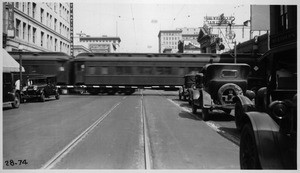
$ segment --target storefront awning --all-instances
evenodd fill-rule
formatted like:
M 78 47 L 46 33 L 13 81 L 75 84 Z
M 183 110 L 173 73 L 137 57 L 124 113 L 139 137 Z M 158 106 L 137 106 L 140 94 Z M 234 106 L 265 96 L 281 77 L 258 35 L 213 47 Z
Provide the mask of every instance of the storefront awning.
M 19 70 L 20 66 L 19 68 L 19 63 L 10 55 L 9 55 L 7 51 L 2 48 L 2 52 L 3 66 L 3 72 L 17 72 L 21 71 Z M 22 72 L 25 72 L 24 68 L 22 66 Z

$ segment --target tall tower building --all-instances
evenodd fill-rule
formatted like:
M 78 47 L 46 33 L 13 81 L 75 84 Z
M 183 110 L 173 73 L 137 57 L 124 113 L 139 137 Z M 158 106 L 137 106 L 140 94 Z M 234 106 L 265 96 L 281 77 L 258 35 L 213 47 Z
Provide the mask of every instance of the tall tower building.
M 182 40 L 182 31 L 180 30 L 161 30 L 158 35 L 159 43 L 159 53 L 164 53 L 165 50 L 171 50 L 171 53 L 177 53 L 178 51 L 178 44 L 179 40 Z

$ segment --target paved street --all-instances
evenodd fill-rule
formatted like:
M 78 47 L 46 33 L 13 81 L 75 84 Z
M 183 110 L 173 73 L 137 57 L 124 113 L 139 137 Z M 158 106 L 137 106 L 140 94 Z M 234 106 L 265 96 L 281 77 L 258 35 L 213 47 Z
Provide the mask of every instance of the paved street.
M 37 169 L 41 168 L 52 169 L 167 169 L 239 169 L 239 162 L 238 158 L 239 149 L 238 142 L 239 136 L 235 128 L 233 117 L 220 112 L 215 112 L 211 121 L 205 122 L 200 119 L 201 109 L 195 114 L 191 114 L 191 109 L 186 102 L 178 100 L 178 91 L 141 90 L 131 95 L 95 95 L 62 95 L 60 100 L 50 99 L 45 102 L 29 102 L 21 105 L 19 109 L 3 108 L 3 162 L 4 169 Z M 11 160 L 17 162 L 21 160 L 26 160 L 28 164 L 5 165 Z

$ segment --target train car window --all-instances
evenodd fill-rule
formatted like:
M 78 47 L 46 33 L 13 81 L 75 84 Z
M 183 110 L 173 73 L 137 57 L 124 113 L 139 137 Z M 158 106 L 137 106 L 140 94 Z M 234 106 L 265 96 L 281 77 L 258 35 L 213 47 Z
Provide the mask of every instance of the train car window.
M 117 66 L 116 69 L 116 74 L 119 75 L 128 75 L 132 74 L 132 67 L 124 66 Z
M 38 71 L 38 67 L 39 69 L 38 65 L 32 65 L 30 68 L 31 73 L 37 73 Z
M 188 73 L 199 72 L 201 69 L 202 68 L 194 67 L 190 67 L 189 66 Z
M 185 75 L 185 68 L 183 67 L 179 67 L 178 71 L 178 75 L 182 76 Z
M 164 67 L 156 67 L 156 75 L 160 75 L 164 73 Z
M 107 75 L 108 73 L 108 67 L 101 67 L 100 69 L 100 73 L 103 75 Z
M 168 75 L 172 74 L 172 70 L 171 67 L 166 67 L 164 68 L 164 72 L 167 76 Z
M 132 74 L 132 67 L 126 67 L 128 66 L 124 67 L 124 74 L 128 75 Z
M 96 74 L 96 67 L 88 67 L 87 72 L 89 75 L 93 75 Z
M 152 67 L 138 67 L 138 70 L 139 74 L 144 75 L 148 75 L 152 74 Z

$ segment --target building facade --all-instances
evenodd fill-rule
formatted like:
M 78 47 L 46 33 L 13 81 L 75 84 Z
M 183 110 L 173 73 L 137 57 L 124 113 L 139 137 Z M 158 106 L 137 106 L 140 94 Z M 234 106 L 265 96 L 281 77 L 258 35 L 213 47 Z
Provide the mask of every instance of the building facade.
M 200 45 L 197 41 L 198 33 L 199 35 L 200 28 L 189 28 L 185 27 L 183 28 L 178 28 L 175 30 L 161 30 L 158 35 L 159 43 L 159 53 L 178 53 L 178 45 L 179 41 L 183 42 L 184 46 L 182 54 L 183 53 L 200 53 Z
M 297 6 L 295 5 L 271 5 L 270 8 L 270 50 L 267 54 L 266 56 L 269 55 L 275 57 L 279 56 L 288 58 L 292 58 L 296 57 L 297 59 Z
M 171 53 L 177 53 L 178 51 L 178 44 L 179 40 L 182 40 L 182 31 L 180 30 L 161 30 L 158 35 L 159 45 L 159 53 L 163 53 L 164 51 L 169 50 L 167 51 L 168 53 L 171 48 Z
M 200 27 L 196 28 L 189 28 L 183 27 L 185 28 L 177 28 L 177 30 L 181 30 L 182 32 L 182 40 L 184 45 L 183 52 L 184 53 L 201 53 L 200 46 L 200 45 L 197 41 L 198 35 L 200 31 L 201 28 Z
M 71 8 L 72 4 L 68 3 L 50 2 L 7 2 L 3 3 L 3 8 L 4 12 L 3 19 L 3 35 L 5 38 L 5 42 L 4 46 L 5 50 L 10 51 L 18 51 L 21 45 L 22 51 L 41 52 L 63 52 L 70 55 L 71 44 L 71 40 L 70 35 L 73 30 L 71 27 L 71 21 L 72 12 Z
M 80 50 L 85 51 L 86 51 L 98 53 L 100 52 L 107 53 L 118 52 L 118 49 L 121 41 L 120 37 L 109 37 L 105 35 L 104 35 L 101 37 L 92 37 L 81 32 L 81 33 L 76 34 L 79 36 L 75 37 L 74 38 L 74 47 L 74 51 L 78 51 L 75 49 L 80 47 L 85 48 Z

